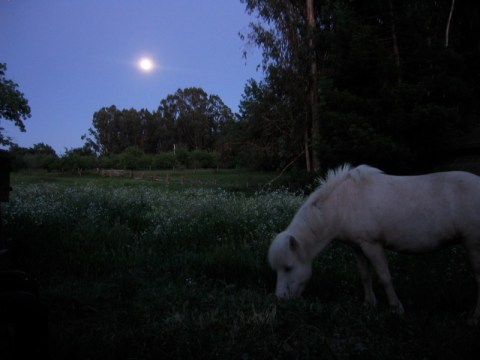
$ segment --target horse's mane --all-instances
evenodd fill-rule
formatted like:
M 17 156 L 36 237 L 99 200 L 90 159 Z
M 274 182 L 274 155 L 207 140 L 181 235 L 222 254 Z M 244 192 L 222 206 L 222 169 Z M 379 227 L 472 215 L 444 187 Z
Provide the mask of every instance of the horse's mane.
M 352 165 L 346 163 L 336 168 L 328 170 L 327 174 L 322 178 L 319 179 L 319 185 L 317 191 L 323 194 L 328 194 L 336 188 L 338 184 L 344 181 L 348 174 L 352 169 Z
M 325 176 L 319 179 L 319 185 L 315 191 L 311 194 L 305 205 L 315 202 L 320 199 L 324 199 L 333 192 L 336 187 L 345 180 L 352 169 L 352 165 L 346 163 L 334 169 L 329 169 Z
M 319 185 L 311 197 L 313 201 L 325 198 L 329 195 L 344 181 L 350 176 L 355 180 L 358 181 L 370 174 L 375 173 L 384 173 L 380 170 L 366 165 L 361 165 L 355 168 L 353 168 L 350 164 L 346 163 L 334 169 L 329 169 L 325 177 L 319 179 Z
M 345 164 L 334 169 L 329 170 L 324 178 L 321 178 L 317 189 L 311 194 L 303 205 L 299 210 L 290 224 L 286 231 L 298 239 L 303 242 L 314 242 L 315 234 L 315 229 L 320 221 L 318 210 L 321 209 L 321 203 L 327 199 L 345 180 L 351 179 L 355 182 L 360 183 L 368 179 L 370 175 L 383 172 L 381 170 L 365 165 L 361 165 L 355 168 L 349 164 Z

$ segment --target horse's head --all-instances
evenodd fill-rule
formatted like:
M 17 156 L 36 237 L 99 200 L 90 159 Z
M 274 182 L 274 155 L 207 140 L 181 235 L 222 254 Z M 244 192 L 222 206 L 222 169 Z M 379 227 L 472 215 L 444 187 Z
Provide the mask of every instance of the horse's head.
M 283 299 L 288 299 L 300 296 L 304 289 L 307 282 L 311 275 L 311 263 L 306 258 L 305 250 L 302 243 L 289 233 L 281 232 L 272 243 L 269 250 L 268 258 L 271 266 L 277 273 L 276 296 Z

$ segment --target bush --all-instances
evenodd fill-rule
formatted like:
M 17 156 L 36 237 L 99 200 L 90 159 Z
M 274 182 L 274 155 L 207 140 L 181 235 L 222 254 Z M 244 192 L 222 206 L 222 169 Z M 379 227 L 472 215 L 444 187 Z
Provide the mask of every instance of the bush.
M 218 153 L 214 153 L 202 150 L 195 150 L 191 153 L 191 157 L 194 169 L 200 168 L 203 169 L 211 168 L 214 168 L 218 167 L 219 163 L 219 155 Z
M 122 152 L 122 153 L 118 155 L 118 168 L 132 170 L 136 170 L 147 169 L 152 165 L 149 162 L 150 159 L 137 147 L 129 147 Z
M 160 153 L 153 156 L 152 165 L 154 169 L 163 170 L 171 169 L 175 167 L 177 163 L 177 160 L 175 155 L 172 151 L 167 153 Z
M 190 166 L 191 162 L 191 153 L 189 153 L 186 149 L 182 147 L 178 147 L 176 150 L 175 154 L 177 162 L 177 164 L 184 166 L 186 168 L 188 168 Z

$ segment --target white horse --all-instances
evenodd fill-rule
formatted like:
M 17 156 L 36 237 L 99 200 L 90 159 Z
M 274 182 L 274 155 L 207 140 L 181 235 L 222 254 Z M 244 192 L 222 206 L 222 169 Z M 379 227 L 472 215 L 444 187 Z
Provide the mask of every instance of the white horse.
M 277 273 L 276 295 L 280 298 L 293 298 L 300 295 L 311 275 L 312 261 L 332 240 L 337 239 L 352 246 L 355 254 L 363 285 L 366 303 L 375 305 L 377 301 L 372 288 L 371 264 L 385 291 L 390 305 L 403 314 L 403 307 L 393 287 L 384 249 L 409 253 L 429 252 L 450 244 L 461 243 L 468 252 L 478 287 L 477 303 L 470 322 L 477 323 L 480 318 L 480 177 L 464 172 L 447 172 L 416 176 L 389 176 L 377 169 L 364 165 L 352 169 L 348 164 L 329 172 L 317 190 L 313 192 L 299 210 L 286 230 L 277 235 L 270 247 L 268 256 L 270 264 Z

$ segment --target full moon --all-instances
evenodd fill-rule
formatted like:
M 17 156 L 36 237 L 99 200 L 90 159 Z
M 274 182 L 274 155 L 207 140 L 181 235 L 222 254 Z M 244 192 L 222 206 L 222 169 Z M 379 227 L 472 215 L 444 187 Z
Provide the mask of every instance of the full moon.
M 145 72 L 149 72 L 153 70 L 154 66 L 154 65 L 153 61 L 149 58 L 143 58 L 139 60 L 138 65 L 140 69 L 141 70 Z

